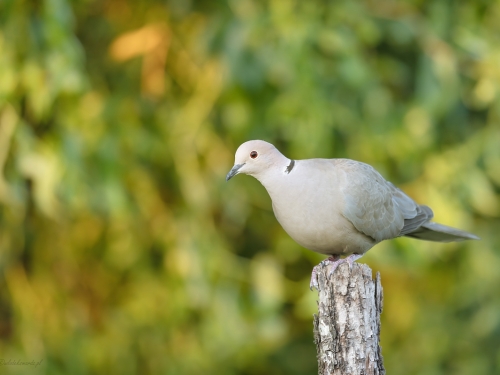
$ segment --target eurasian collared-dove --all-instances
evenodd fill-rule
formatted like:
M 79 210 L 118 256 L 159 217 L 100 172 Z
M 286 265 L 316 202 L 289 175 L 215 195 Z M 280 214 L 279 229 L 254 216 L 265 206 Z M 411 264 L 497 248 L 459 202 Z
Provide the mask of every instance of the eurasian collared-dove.
M 321 263 L 332 263 L 331 274 L 340 263 L 347 261 L 351 264 L 376 244 L 384 240 L 404 236 L 430 241 L 445 242 L 459 241 L 480 238 L 470 233 L 432 222 L 433 212 L 429 207 L 415 203 L 412 199 L 385 179 L 371 166 L 361 162 L 347 159 L 315 159 L 297 160 L 289 159 L 283 155 L 270 143 L 258 140 L 244 142 L 238 149 L 235 156 L 235 164 L 226 177 L 226 182 L 238 173 L 251 175 L 261 182 L 271 197 L 273 210 L 278 221 L 289 235 L 298 243 L 308 249 L 331 256 Z M 315 266 L 312 273 L 311 288 L 317 285 Z M 352 254 L 344 259 L 340 259 L 340 255 Z

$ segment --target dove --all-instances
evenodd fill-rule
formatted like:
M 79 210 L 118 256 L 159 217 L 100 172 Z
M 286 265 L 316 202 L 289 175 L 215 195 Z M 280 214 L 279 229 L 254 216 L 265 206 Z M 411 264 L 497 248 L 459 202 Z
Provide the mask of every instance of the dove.
M 311 159 L 297 160 L 286 158 L 273 144 L 260 140 L 254 140 L 243 143 L 237 150 L 235 156 L 235 164 L 226 176 L 226 182 L 238 174 L 246 174 L 254 177 L 263 185 L 271 198 L 273 211 L 277 220 L 290 237 L 304 248 L 329 256 L 312 270 L 310 288 L 318 287 L 316 274 L 319 266 L 330 265 L 330 276 L 341 263 L 348 262 L 349 266 L 374 246 L 382 241 L 403 236 L 423 240 L 439 242 L 448 242 L 480 239 L 473 234 L 431 221 L 434 212 L 427 206 L 418 204 L 401 190 L 385 179 L 371 166 L 362 162 L 346 159 Z

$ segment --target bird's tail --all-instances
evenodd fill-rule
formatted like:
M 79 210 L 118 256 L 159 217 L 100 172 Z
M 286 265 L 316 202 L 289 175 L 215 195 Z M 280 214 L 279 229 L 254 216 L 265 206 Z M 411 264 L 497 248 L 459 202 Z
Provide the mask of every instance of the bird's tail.
M 414 231 L 405 235 L 405 236 L 423 240 L 439 242 L 454 242 L 468 240 L 479 240 L 480 238 L 475 235 L 458 229 L 433 222 L 427 222 Z

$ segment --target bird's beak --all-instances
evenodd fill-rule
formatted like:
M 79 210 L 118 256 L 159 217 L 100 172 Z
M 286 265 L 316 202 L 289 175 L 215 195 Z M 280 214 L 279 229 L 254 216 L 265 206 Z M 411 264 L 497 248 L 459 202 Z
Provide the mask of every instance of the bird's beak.
M 226 181 L 228 181 L 237 174 L 239 173 L 240 168 L 244 166 L 246 164 L 244 163 L 240 164 L 235 164 L 229 172 L 226 177 Z

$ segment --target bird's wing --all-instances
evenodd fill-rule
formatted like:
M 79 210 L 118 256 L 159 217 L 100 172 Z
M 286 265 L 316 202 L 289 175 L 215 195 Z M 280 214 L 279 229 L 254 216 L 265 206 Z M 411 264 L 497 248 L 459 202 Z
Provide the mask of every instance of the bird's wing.
M 391 183 L 387 181 L 385 182 L 392 187 L 392 199 L 398 209 L 402 212 L 404 219 L 404 225 L 399 235 L 406 235 L 416 230 L 432 219 L 434 215 L 432 210 L 428 206 L 415 204 L 415 202 L 402 191 Z
M 377 242 L 410 233 L 432 218 L 432 211 L 427 206 L 419 206 L 409 197 L 391 183 L 387 181 L 372 167 L 363 163 L 345 159 L 340 159 L 337 165 L 340 181 L 340 189 L 343 194 L 344 200 L 343 216 L 347 218 L 359 231 L 376 240 Z

